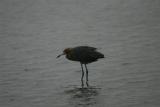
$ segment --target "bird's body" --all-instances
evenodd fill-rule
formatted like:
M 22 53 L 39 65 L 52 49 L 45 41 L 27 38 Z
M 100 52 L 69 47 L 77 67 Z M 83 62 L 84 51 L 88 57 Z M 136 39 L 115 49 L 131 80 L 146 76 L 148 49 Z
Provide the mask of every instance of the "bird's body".
M 86 79 L 88 82 L 88 70 L 86 64 L 88 64 L 96 61 L 101 58 L 104 58 L 104 55 L 101 53 L 97 51 L 97 48 L 86 46 L 77 46 L 79 47 L 69 48 L 64 49 L 63 54 L 62 54 L 58 56 L 57 57 L 57 58 L 61 56 L 62 55 L 66 55 L 66 58 L 73 61 L 77 61 L 80 62 L 82 70 L 82 76 L 81 80 L 83 80 L 84 73 L 83 68 L 83 64 L 85 65 L 86 71 Z
M 96 51 L 97 49 L 93 47 L 83 46 L 77 46 L 79 47 L 69 48 L 68 48 L 63 51 L 68 51 L 69 49 L 69 53 L 67 55 L 66 53 L 66 58 L 73 61 L 78 61 L 82 63 L 82 64 L 86 64 L 96 61 L 100 58 L 104 58 L 104 55 L 99 52 Z

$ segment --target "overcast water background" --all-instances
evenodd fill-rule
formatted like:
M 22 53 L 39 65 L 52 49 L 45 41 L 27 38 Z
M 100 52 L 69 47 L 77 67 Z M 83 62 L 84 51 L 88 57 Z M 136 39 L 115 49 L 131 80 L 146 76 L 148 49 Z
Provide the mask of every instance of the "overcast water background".
M 160 0 L 1 0 L 0 3 L 0 107 L 160 107 Z M 78 46 L 80 45 L 85 45 L 97 47 L 100 52 L 104 53 L 106 58 L 88 65 L 89 73 L 89 87 L 81 88 L 81 68 L 79 63 L 70 61 L 63 57 L 56 59 L 56 56 L 60 54 L 64 48 Z

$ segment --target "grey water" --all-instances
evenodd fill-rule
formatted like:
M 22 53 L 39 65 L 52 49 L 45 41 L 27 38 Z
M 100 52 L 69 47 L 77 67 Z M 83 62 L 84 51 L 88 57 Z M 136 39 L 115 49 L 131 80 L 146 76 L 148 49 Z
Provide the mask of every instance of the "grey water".
M 160 107 L 160 25 L 160 0 L 1 0 L 0 3 L 0 107 Z M 89 73 L 89 87 L 85 86 L 81 88 L 81 68 L 79 63 L 77 62 L 70 61 L 63 57 L 56 59 L 56 56 L 62 53 L 63 49 L 80 45 L 86 45 L 95 47 L 106 56 L 105 58 L 88 65 Z

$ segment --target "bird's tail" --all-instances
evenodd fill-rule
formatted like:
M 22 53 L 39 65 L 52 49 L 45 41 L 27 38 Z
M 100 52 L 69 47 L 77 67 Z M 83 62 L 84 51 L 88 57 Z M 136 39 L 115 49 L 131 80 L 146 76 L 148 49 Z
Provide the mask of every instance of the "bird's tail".
M 100 58 L 104 58 L 106 57 L 102 54 L 98 57 Z
M 96 52 L 97 54 L 95 55 L 99 58 L 105 58 L 105 57 L 102 53 L 98 52 Z

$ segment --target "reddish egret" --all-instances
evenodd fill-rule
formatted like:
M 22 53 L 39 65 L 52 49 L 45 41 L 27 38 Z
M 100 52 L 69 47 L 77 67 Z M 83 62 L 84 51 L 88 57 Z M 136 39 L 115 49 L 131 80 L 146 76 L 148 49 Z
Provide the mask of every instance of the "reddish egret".
M 81 81 L 83 81 L 84 74 L 83 65 L 84 64 L 86 71 L 86 81 L 88 81 L 88 72 L 87 65 L 85 65 L 96 61 L 100 58 L 104 58 L 104 55 L 101 53 L 96 51 L 97 49 L 97 48 L 86 46 L 77 46 L 79 47 L 69 48 L 64 49 L 63 53 L 57 56 L 57 58 L 58 58 L 63 55 L 66 55 L 66 58 L 73 61 L 79 61 L 81 65 L 82 73 Z

